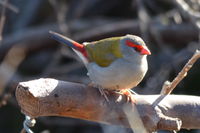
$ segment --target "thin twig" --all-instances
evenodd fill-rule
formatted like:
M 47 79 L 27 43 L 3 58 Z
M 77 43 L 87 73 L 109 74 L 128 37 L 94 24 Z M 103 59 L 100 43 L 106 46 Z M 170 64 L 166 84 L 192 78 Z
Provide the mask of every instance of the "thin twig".
M 183 12 L 188 14 L 190 17 L 194 17 L 195 19 L 199 19 L 200 17 L 200 13 L 199 12 L 195 12 L 184 0 L 176 0 L 174 1 L 177 5 Z
M 199 12 L 194 10 L 183 0 L 176 0 L 174 1 L 179 8 L 182 13 L 182 14 L 186 15 L 190 18 L 192 23 L 199 29 L 200 29 L 199 18 L 200 20 L 200 13 Z
M 179 73 L 172 82 L 167 81 L 165 82 L 161 91 L 161 94 L 170 94 L 177 85 L 183 78 L 187 76 L 187 72 L 191 69 L 193 65 L 197 60 L 198 59 L 200 58 L 200 51 L 198 50 L 196 50 L 194 55 L 192 57 L 183 68 Z
M 149 38 L 148 29 L 149 31 L 148 27 L 151 20 L 151 18 L 148 13 L 146 9 L 143 1 L 141 0 L 136 0 L 138 8 L 137 9 L 137 13 L 139 20 L 139 25 L 141 32 L 142 39 L 143 37 L 145 41 L 148 42 L 149 42 Z
M 2 41 L 2 34 L 5 22 L 6 18 L 5 14 L 6 12 L 6 6 L 4 5 L 7 5 L 8 1 L 9 0 L 4 0 L 3 3 L 4 3 L 3 6 L 1 13 L 0 26 L 0 41 Z
M 10 80 L 14 74 L 17 70 L 17 69 L 20 64 L 24 59 L 26 54 L 26 52 L 25 48 L 19 47 L 21 48 L 16 47 L 12 47 L 14 48 L 10 49 L 4 59 L 0 65 L 0 95 L 3 94 L 5 88 L 7 84 Z
M 19 13 L 19 9 L 15 6 L 9 3 L 5 3 L 4 1 L 0 1 L 0 4 L 5 7 L 16 13 Z
M 55 11 L 58 25 L 59 26 L 59 30 L 68 35 L 70 35 L 70 33 L 67 22 L 66 21 L 66 17 L 65 19 L 66 15 L 67 7 L 65 3 L 61 2 L 59 2 L 56 0 L 49 0 L 50 5 L 51 4 Z
M 189 60 L 189 57 L 191 55 L 195 52 L 192 52 L 196 49 L 198 49 L 198 46 L 195 44 L 191 44 L 184 48 L 177 53 L 173 53 L 171 50 L 171 54 L 163 58 L 163 54 L 161 53 L 160 52 L 154 60 L 157 61 L 158 59 L 162 59 L 163 60 L 159 63 L 161 64 L 159 69 L 151 69 L 151 73 L 153 73 L 153 75 L 147 79 L 146 84 L 140 91 L 141 93 L 141 90 L 143 94 L 147 94 L 150 92 L 151 94 L 160 92 L 159 91 L 158 88 L 161 88 L 163 84 L 163 82 L 169 78 L 170 73 L 174 70 L 177 72 L 179 72 L 182 64 L 186 61 Z M 172 62 L 169 63 L 170 59 Z M 189 55 L 188 56 L 184 56 L 187 55 Z M 167 58 L 169 59 L 164 59 Z

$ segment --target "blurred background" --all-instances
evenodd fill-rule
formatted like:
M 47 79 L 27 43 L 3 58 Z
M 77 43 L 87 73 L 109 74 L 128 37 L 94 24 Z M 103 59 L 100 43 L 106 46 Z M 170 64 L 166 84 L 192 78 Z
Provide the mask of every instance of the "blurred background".
M 200 48 L 199 40 L 200 22 L 200 0 L 0 0 L 0 133 L 17 133 L 22 129 L 24 116 L 21 112 L 15 98 L 15 88 L 19 82 L 45 77 L 49 77 L 67 81 L 83 83 L 89 83 L 90 81 L 86 74 L 87 72 L 83 64 L 72 50 L 65 45 L 59 44 L 50 38 L 48 31 L 51 30 L 61 33 L 79 42 L 99 40 L 108 37 L 132 34 L 140 36 L 144 39 L 153 54 L 148 58 L 149 68 L 147 75 L 139 86 L 134 89 L 138 94 L 159 94 L 164 81 L 173 79 L 192 55 L 197 48 Z M 37 119 L 37 123 L 33 129 L 35 133 L 128 133 L 132 133 L 131 129 L 108 125 L 100 124 L 92 122 L 69 118 L 51 117 L 42 117 Z M 184 80 L 175 88 L 174 94 L 200 95 L 200 61 L 197 61 Z M 181 130 L 180 133 L 200 133 L 200 130 Z M 160 133 L 168 133 L 165 131 L 160 131 Z

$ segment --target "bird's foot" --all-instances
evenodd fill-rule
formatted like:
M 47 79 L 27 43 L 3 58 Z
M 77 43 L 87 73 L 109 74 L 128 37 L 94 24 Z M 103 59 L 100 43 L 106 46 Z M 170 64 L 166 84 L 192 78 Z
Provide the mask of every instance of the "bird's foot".
M 122 90 L 119 92 L 127 97 L 127 101 L 129 102 L 130 101 L 132 103 L 136 103 L 136 101 L 131 90 L 127 89 L 123 90 Z

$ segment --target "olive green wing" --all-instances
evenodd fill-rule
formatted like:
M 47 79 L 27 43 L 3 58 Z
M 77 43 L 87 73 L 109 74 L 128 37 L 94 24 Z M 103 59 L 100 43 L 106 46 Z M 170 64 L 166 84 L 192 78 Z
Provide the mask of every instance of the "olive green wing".
M 98 64 L 98 65 L 102 67 L 106 67 L 110 65 L 113 61 L 119 58 L 122 58 L 122 54 L 120 48 L 120 37 L 114 37 L 112 38 L 105 39 L 98 41 L 89 43 L 85 45 L 86 50 L 88 55 L 88 58 L 89 62 L 94 62 Z

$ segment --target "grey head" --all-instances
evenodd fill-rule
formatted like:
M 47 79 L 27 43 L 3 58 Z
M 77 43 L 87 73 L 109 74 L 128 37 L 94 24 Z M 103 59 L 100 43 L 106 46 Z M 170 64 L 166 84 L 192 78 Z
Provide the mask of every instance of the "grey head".
M 134 58 L 141 58 L 146 57 L 146 56 L 151 54 L 150 50 L 147 47 L 144 41 L 139 37 L 135 35 L 133 35 L 127 34 L 127 35 L 122 37 L 120 41 L 120 47 L 122 52 L 124 56 L 124 58 L 126 58 L 132 60 Z

